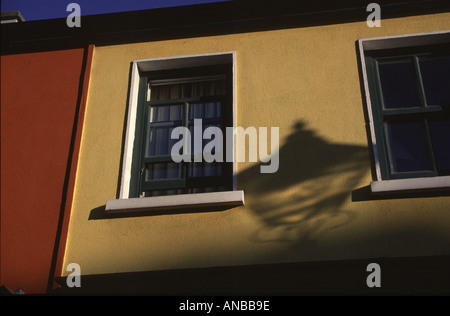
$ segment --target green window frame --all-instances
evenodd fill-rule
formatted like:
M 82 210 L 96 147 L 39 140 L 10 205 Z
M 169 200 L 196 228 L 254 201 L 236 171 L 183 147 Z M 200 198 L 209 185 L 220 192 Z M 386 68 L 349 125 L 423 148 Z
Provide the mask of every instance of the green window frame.
M 435 45 L 379 50 L 368 50 L 364 53 L 373 122 L 373 130 L 375 134 L 377 144 L 376 148 L 382 180 L 445 176 L 450 175 L 450 170 L 439 168 L 437 164 L 436 151 L 446 150 L 448 156 L 449 146 L 443 148 L 435 146 L 430 128 L 431 124 L 435 125 L 439 121 L 445 122 L 450 121 L 450 104 L 438 104 L 428 101 L 420 62 L 426 59 L 450 59 L 450 52 L 447 45 Z M 388 69 L 394 63 L 394 67 L 401 64 L 406 70 L 406 64 L 411 71 L 411 86 L 417 90 L 417 100 L 406 102 L 397 106 L 391 101 L 396 98 L 388 96 L 390 92 L 389 80 L 384 79 L 381 69 L 387 73 L 384 69 Z M 394 144 L 393 137 L 394 132 L 399 134 L 411 136 L 411 143 L 417 141 L 417 147 L 422 146 L 426 149 L 426 156 L 422 150 L 424 165 L 428 160 L 426 170 L 403 170 L 395 164 L 398 144 Z M 398 87 L 407 87 L 406 83 L 400 82 Z M 412 93 L 405 98 L 413 100 L 410 96 L 416 92 L 408 90 Z M 414 133 L 414 129 L 422 132 Z M 450 93 L 450 87 L 446 92 Z M 412 132 L 407 133 L 408 129 Z
M 133 150 L 129 197 L 136 197 L 210 192 L 219 191 L 233 191 L 233 165 L 229 162 L 194 162 L 194 152 L 191 156 L 191 162 L 174 162 L 170 154 L 160 155 L 149 155 L 148 147 L 151 143 L 151 129 L 160 124 L 174 124 L 151 122 L 152 109 L 160 107 L 176 106 L 182 109 L 182 114 L 177 126 L 189 127 L 190 121 L 190 110 L 195 105 L 210 103 L 220 103 L 220 120 L 215 123 L 220 125 L 225 142 L 226 135 L 225 130 L 227 126 L 233 126 L 232 115 L 232 72 L 229 64 L 220 65 L 153 71 L 142 73 L 140 77 L 136 118 L 135 136 Z M 150 100 L 149 94 L 151 83 L 155 81 L 178 82 L 201 80 L 207 81 L 211 78 L 220 78 L 225 80 L 225 93 L 218 95 L 205 95 L 158 100 Z M 146 175 L 149 167 L 157 164 L 169 164 L 179 169 L 177 178 L 147 179 Z M 195 176 L 189 172 L 189 168 L 193 168 L 193 164 L 200 164 L 204 167 L 209 164 L 220 164 L 220 174 L 211 176 Z

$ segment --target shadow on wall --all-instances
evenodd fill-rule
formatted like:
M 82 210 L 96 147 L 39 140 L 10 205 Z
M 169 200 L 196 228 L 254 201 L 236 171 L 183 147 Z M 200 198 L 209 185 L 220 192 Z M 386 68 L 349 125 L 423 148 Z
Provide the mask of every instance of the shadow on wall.
M 252 237 L 256 242 L 289 241 L 314 242 L 319 236 L 348 223 L 354 219 L 356 215 L 350 210 L 345 210 L 345 203 L 351 200 L 352 192 L 363 178 L 370 170 L 370 161 L 368 148 L 364 146 L 330 143 L 305 127 L 305 123 L 300 121 L 294 125 L 294 130 L 285 143 L 279 150 L 279 168 L 277 172 L 264 174 L 260 173 L 260 164 L 251 167 L 238 174 L 239 186 L 245 190 L 247 207 L 263 221 L 263 227 L 254 233 Z

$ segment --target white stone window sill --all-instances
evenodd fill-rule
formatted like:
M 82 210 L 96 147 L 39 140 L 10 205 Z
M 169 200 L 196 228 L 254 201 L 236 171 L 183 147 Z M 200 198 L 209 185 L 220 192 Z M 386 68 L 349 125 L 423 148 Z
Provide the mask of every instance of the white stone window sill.
M 238 191 L 231 191 L 204 193 L 175 195 L 124 199 L 108 200 L 106 204 L 106 212 L 109 214 L 119 214 L 143 211 L 161 210 L 194 209 L 232 207 L 244 205 L 244 191 L 240 190 Z
M 417 190 L 439 189 L 443 189 L 450 188 L 450 176 L 442 176 L 438 177 L 427 177 L 421 178 L 401 179 L 389 180 L 375 181 L 371 182 L 370 186 L 372 193 L 382 193 L 402 191 Z

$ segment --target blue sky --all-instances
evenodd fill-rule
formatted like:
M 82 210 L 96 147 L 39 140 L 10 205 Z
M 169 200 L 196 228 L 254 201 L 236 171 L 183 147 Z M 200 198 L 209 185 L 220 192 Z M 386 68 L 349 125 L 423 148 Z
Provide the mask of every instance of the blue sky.
M 76 3 L 80 5 L 81 11 L 81 15 L 101 14 L 106 13 L 128 11 L 140 10 L 165 7 L 178 6 L 211 2 L 227 1 L 229 0 L 1 0 L 1 11 L 20 11 L 26 21 L 67 17 L 71 13 L 66 11 L 68 3 Z

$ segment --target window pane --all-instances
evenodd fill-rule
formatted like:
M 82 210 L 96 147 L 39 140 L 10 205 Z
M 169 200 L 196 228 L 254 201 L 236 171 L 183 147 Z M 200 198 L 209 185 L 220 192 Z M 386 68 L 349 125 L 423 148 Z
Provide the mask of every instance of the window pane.
M 207 79 L 199 79 L 198 81 L 187 78 L 189 79 L 186 80 L 191 82 L 177 82 L 173 83 L 159 84 L 155 83 L 150 86 L 150 101 L 184 98 L 207 96 L 221 95 L 225 94 L 225 79 L 217 79 L 211 78 L 211 80 Z
M 188 172 L 188 176 L 191 177 L 199 177 L 204 176 L 204 172 L 203 163 L 201 162 L 191 162 L 193 163 L 189 163 Z
M 221 163 L 213 162 L 209 163 L 205 162 L 193 162 L 188 164 L 188 176 L 191 177 L 196 177 L 217 176 L 221 176 L 222 174 L 222 165 Z
M 171 155 L 171 151 L 174 144 L 181 140 L 178 138 L 171 139 L 172 132 L 175 127 L 154 127 L 150 129 L 150 138 L 149 136 L 150 141 L 148 144 L 146 152 L 146 157 L 158 156 Z
M 208 81 L 204 83 L 204 92 L 203 92 L 205 96 L 209 96 L 218 95 L 224 94 L 225 90 L 225 81 L 223 80 L 211 80 L 213 81 Z
M 183 84 L 182 85 L 182 97 L 184 98 L 188 98 L 192 97 L 193 93 L 193 84 L 191 83 L 185 83 Z
M 181 98 L 182 96 L 182 89 L 181 84 L 174 84 L 170 86 L 170 98 L 173 99 Z
M 193 103 L 189 105 L 189 119 L 191 120 L 195 119 L 199 119 L 203 118 L 204 106 L 204 104 L 202 103 Z
M 162 122 L 169 122 L 178 121 L 182 119 L 182 105 L 171 105 L 169 106 L 160 106 L 152 107 L 151 110 L 150 121 L 151 123 Z
M 149 164 L 146 170 L 145 181 L 157 180 L 166 179 L 172 179 L 181 178 L 181 164 L 175 163 L 158 163 L 154 164 Z
M 427 105 L 450 105 L 450 57 L 442 57 L 438 58 L 421 58 L 419 62 L 422 79 L 424 87 Z
M 438 171 L 450 171 L 450 120 L 443 120 L 441 121 L 430 121 L 430 130 L 435 159 Z
M 194 153 L 194 119 L 201 119 L 202 127 L 200 131 L 199 148 L 200 153 L 209 142 L 213 141 L 216 134 L 211 139 L 202 139 L 205 129 L 212 126 L 221 128 L 222 105 L 221 98 L 226 92 L 224 76 L 218 77 L 206 76 L 197 78 L 191 77 L 184 79 L 178 78 L 171 82 L 167 80 L 155 80 L 150 83 L 150 101 L 157 101 L 172 100 L 177 105 L 156 105 L 157 103 L 150 103 L 150 108 L 145 153 L 145 157 L 164 156 L 170 156 L 172 147 L 180 139 L 171 139 L 172 130 L 179 126 L 185 126 L 189 129 L 191 136 L 192 153 Z M 186 179 L 185 186 L 182 190 L 178 186 L 177 181 L 169 181 L 164 183 L 165 188 L 173 183 L 178 187 L 159 190 L 152 190 L 141 192 L 144 196 L 152 196 L 191 193 L 213 192 L 226 189 L 222 181 L 214 182 L 214 176 L 222 176 L 224 172 L 222 162 L 208 163 L 204 161 L 177 164 L 171 161 L 169 157 L 164 157 L 164 162 L 152 163 L 146 162 L 143 177 L 145 181 Z M 186 98 L 201 98 L 205 99 L 192 102 Z M 211 150 L 214 155 L 219 148 L 213 147 Z M 194 179 L 199 177 L 210 177 L 205 179 Z
M 221 112 L 221 102 L 209 102 L 207 103 L 193 103 L 189 104 L 189 123 L 193 123 L 193 119 L 203 119 L 203 123 L 207 118 L 208 122 L 216 122 L 220 122 Z
M 185 193 L 185 190 L 181 189 L 175 189 L 173 190 L 160 190 L 148 191 L 144 192 L 144 197 L 165 196 L 170 195 L 182 194 Z
M 162 107 L 155 107 L 153 108 L 154 116 L 154 120 L 153 118 L 152 122 L 165 122 L 169 121 L 169 117 L 170 111 L 169 107 L 165 106 L 160 106 Z
M 385 108 L 401 108 L 416 107 L 420 106 L 416 81 L 415 68 L 412 60 L 402 60 L 404 61 L 392 62 L 379 62 L 379 72 L 383 98 Z
M 196 135 L 199 136 L 197 140 L 195 138 L 194 122 L 189 122 L 188 128 L 191 136 L 191 153 L 200 153 L 200 152 L 195 150 L 198 145 L 200 150 L 200 145 L 197 144 L 198 141 L 201 145 L 201 153 L 202 152 L 204 152 L 205 146 L 209 143 L 214 141 L 217 146 L 218 142 L 215 138 L 215 134 L 210 138 L 212 139 L 207 138 L 203 138 L 204 133 L 207 128 L 210 127 L 216 127 L 220 129 L 221 126 L 220 121 L 217 123 L 212 124 L 207 122 L 211 122 L 211 120 L 207 120 L 205 123 L 206 120 L 202 120 L 201 128 L 202 126 L 201 135 Z M 213 154 L 217 151 L 221 151 L 223 148 L 225 140 L 222 138 L 222 148 L 216 148 L 216 146 L 212 147 L 212 152 L 208 150 L 208 153 L 212 153 Z M 222 137 L 225 137 L 223 134 Z M 210 145 L 213 146 L 213 144 Z
M 147 156 L 162 155 L 166 155 L 170 154 L 169 147 L 170 132 L 169 128 L 165 127 L 158 127 L 156 128 L 152 128 L 151 133 L 151 146 L 149 146 L 150 151 L 148 152 Z
M 430 170 L 430 164 L 426 142 L 423 123 L 421 122 L 395 123 L 387 123 L 387 127 L 390 150 L 392 162 L 391 163 L 394 172 L 423 171 Z
M 169 120 L 172 121 L 177 121 L 182 119 L 182 106 L 180 105 L 172 105 L 171 107 L 170 105 L 170 109 Z
M 222 171 L 221 166 L 221 164 L 213 162 L 211 163 L 205 163 L 204 168 L 204 175 L 207 176 L 220 176 Z
M 166 86 L 168 85 L 164 86 L 160 86 L 158 90 L 158 95 L 157 100 L 166 100 L 170 98 L 170 86 Z
M 205 106 L 205 118 L 220 118 L 221 114 L 220 109 L 220 102 L 213 102 L 209 103 L 206 103 Z
M 166 155 L 170 155 L 172 146 L 179 140 L 175 139 L 171 139 L 172 130 L 177 126 L 181 126 L 182 112 L 183 105 L 171 105 L 169 106 L 161 106 L 151 107 L 150 117 L 149 142 L 145 153 L 147 157 L 151 156 Z

